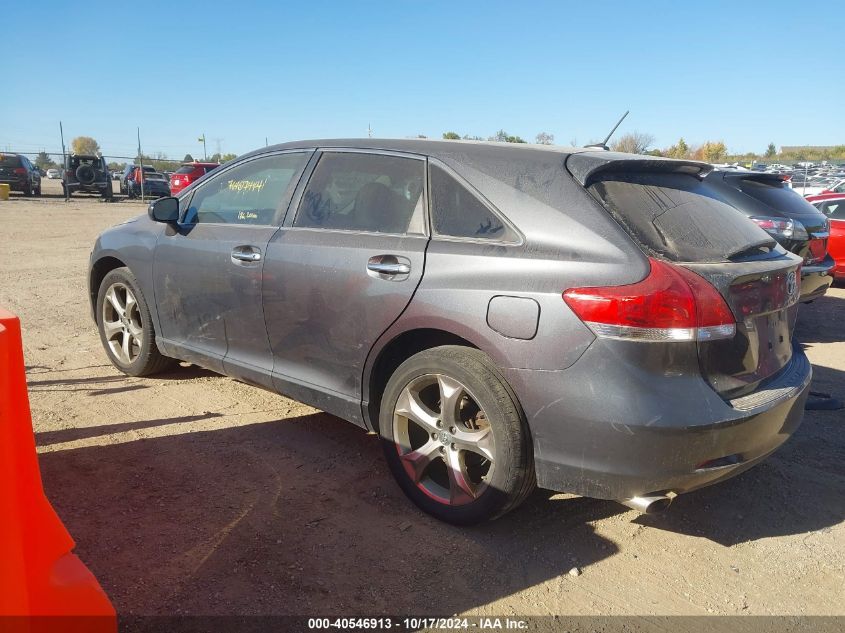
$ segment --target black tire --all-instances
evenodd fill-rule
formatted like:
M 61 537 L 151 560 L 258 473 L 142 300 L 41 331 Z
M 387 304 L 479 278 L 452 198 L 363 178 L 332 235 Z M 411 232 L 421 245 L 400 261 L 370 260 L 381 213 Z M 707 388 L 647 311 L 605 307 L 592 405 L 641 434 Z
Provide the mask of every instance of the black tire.
M 23 192 L 24 196 L 29 197 L 33 196 L 34 192 L 34 188 L 32 183 L 30 180 L 27 185 L 24 187 Z
M 405 494 L 422 510 L 443 521 L 458 525 L 470 525 L 497 518 L 520 505 L 536 486 L 531 440 L 527 423 L 513 391 L 489 357 L 476 349 L 457 346 L 441 346 L 418 353 L 401 364 L 388 381 L 381 401 L 379 425 L 384 453 L 391 471 Z M 441 375 L 459 382 L 486 415 L 484 419 L 494 439 L 492 476 L 488 470 L 479 493 L 473 500 L 456 505 L 446 500 L 439 500 L 423 489 L 407 472 L 400 456 L 400 447 L 395 436 L 394 418 L 398 400 L 406 387 L 432 375 Z M 439 449 L 443 455 L 450 448 Z M 445 417 L 440 412 L 437 419 Z
M 96 174 L 92 166 L 84 164 L 78 167 L 75 172 L 77 180 L 82 184 L 88 185 L 93 184 L 96 178 Z
M 161 372 L 174 364 L 175 360 L 160 354 L 155 342 L 155 333 L 148 305 L 132 272 L 127 267 L 121 267 L 107 273 L 100 285 L 96 306 L 96 318 L 101 341 L 108 357 L 114 366 L 124 373 L 131 376 L 146 376 Z M 104 327 L 104 305 L 107 293 L 114 284 L 126 286 L 132 291 L 137 303 L 137 316 L 140 322 L 143 333 L 137 356 L 129 362 L 122 361 L 115 353 L 109 345 Z
M 40 181 L 39 182 L 37 189 L 35 191 L 35 195 L 40 197 L 42 194 L 42 185 Z

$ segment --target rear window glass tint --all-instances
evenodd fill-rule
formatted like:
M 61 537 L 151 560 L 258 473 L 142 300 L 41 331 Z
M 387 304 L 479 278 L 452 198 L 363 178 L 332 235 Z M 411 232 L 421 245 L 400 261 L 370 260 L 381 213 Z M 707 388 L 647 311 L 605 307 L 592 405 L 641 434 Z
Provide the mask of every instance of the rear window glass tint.
M 739 178 L 737 183 L 742 192 L 779 211 L 790 214 L 806 214 L 815 212 L 811 205 L 802 196 L 780 180 L 759 180 L 747 178 Z
M 181 167 L 174 173 L 179 174 L 185 174 L 192 173 L 196 168 L 195 166 L 191 165 L 185 165 Z
M 13 155 L 0 155 L 0 167 L 17 167 L 21 166 L 21 160 L 19 156 Z
M 504 241 L 516 241 L 516 236 L 490 208 L 475 195 L 444 170 L 432 164 L 430 173 L 432 205 L 432 220 L 435 234 L 443 236 Z
M 760 246 L 775 247 L 773 239 L 734 208 L 715 198 L 707 186 L 694 176 L 672 173 L 635 173 L 631 174 L 611 174 L 589 187 L 590 192 L 599 200 L 638 243 L 650 254 L 656 254 L 675 261 L 698 262 L 713 262 L 722 261 Z

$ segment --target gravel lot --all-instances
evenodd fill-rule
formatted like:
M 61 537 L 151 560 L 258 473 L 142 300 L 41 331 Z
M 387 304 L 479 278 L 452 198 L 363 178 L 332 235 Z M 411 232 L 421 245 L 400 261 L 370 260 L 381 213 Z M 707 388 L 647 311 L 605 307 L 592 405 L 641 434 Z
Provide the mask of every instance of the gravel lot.
M 0 303 L 22 319 L 32 412 L 46 492 L 78 543 L 77 553 L 92 568 L 121 614 L 474 614 L 478 615 L 615 614 L 845 614 L 845 412 L 810 411 L 796 436 L 768 461 L 734 480 L 678 498 L 666 515 L 644 518 L 618 504 L 538 491 L 521 509 L 490 525 L 462 530 L 438 523 L 417 511 L 392 482 L 375 437 L 339 419 L 281 397 L 190 366 L 148 380 L 125 377 L 108 364 L 89 313 L 86 291 L 87 256 L 99 231 L 144 211 L 142 204 L 127 201 L 105 204 L 85 195 L 61 201 L 58 181 L 44 180 L 45 198 L 0 201 Z M 806 346 L 815 370 L 814 389 L 845 397 L 845 289 L 837 288 L 823 299 L 801 308 L 798 337 Z

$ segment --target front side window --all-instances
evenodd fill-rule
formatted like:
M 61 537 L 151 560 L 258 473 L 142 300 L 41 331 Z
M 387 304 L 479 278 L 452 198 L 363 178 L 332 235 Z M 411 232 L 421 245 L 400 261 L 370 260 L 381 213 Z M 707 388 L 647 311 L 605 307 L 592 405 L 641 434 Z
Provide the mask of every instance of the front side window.
M 253 160 L 228 170 L 209 180 L 194 193 L 183 222 L 187 224 L 204 223 L 254 225 L 273 225 L 277 223 L 287 191 L 306 163 L 308 155 L 304 153 L 292 153 L 265 157 Z
M 432 207 L 432 221 L 435 234 L 441 236 L 502 241 L 517 241 L 516 235 L 490 208 L 468 189 L 440 167 L 432 165 L 430 170 Z
M 294 223 L 295 227 L 318 228 L 400 234 L 423 234 L 423 193 L 425 165 L 421 160 L 386 155 L 345 152 L 326 152 L 320 159 L 307 185 Z

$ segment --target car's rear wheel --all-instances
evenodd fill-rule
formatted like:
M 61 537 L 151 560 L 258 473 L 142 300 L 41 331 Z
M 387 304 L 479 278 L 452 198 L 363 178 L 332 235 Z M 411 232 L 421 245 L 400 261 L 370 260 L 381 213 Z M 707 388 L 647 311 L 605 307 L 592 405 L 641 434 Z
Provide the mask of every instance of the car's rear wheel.
M 34 188 L 31 181 L 30 181 L 24 186 L 23 191 L 24 196 L 30 197 L 33 196 L 34 192 Z
M 388 382 L 381 402 L 380 427 L 385 455 L 391 470 L 404 492 L 423 510 L 440 519 L 453 524 L 470 525 L 498 517 L 519 505 L 532 490 L 535 483 L 530 437 L 522 412 L 510 387 L 489 358 L 478 350 L 455 346 L 443 346 L 418 353 L 400 365 Z
M 111 271 L 105 276 L 100 286 L 97 301 L 97 320 L 101 341 L 111 362 L 121 371 L 131 376 L 144 376 L 159 372 L 170 366 L 174 361 L 160 353 L 155 343 L 155 334 L 148 306 L 135 278 L 128 268 L 122 267 Z

